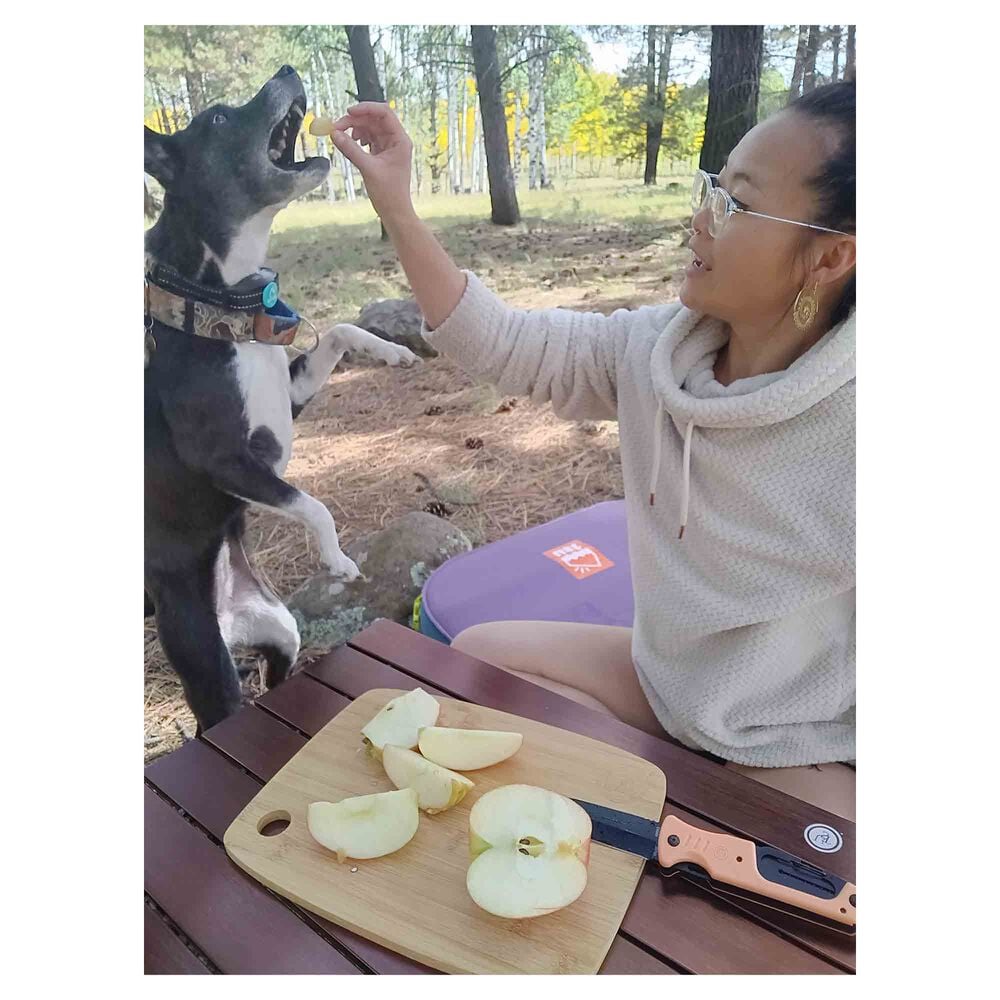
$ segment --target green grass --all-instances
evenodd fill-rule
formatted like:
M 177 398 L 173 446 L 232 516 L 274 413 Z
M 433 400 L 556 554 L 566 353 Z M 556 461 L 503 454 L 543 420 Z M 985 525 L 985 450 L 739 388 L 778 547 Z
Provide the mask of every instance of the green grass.
M 425 195 L 415 200 L 417 212 L 434 230 L 457 264 L 483 273 L 498 292 L 552 285 L 545 280 L 553 277 L 563 288 L 572 283 L 597 295 L 616 272 L 634 273 L 637 261 L 643 273 L 660 267 L 665 255 L 659 252 L 652 264 L 648 255 L 632 260 L 637 251 L 658 244 L 660 250 L 678 245 L 681 221 L 689 216 L 690 173 L 661 175 L 658 185 L 647 189 L 639 179 L 604 177 L 556 180 L 552 189 L 531 191 L 525 184 L 517 191 L 522 222 L 510 228 L 491 224 L 489 194 Z M 365 303 L 381 298 L 410 296 L 410 291 L 391 244 L 380 240 L 377 216 L 366 197 L 332 203 L 318 199 L 300 200 L 278 214 L 273 225 L 268 260 L 281 274 L 282 296 L 316 323 L 354 320 Z M 581 278 L 564 276 L 569 269 L 580 272 Z M 622 265 L 608 266 L 612 259 Z
M 646 188 L 639 179 L 620 180 L 608 177 L 575 179 L 546 190 L 519 189 L 518 198 L 523 223 L 536 219 L 579 222 L 645 220 L 655 217 L 675 219 L 687 211 L 691 178 L 685 174 L 662 178 L 656 187 Z M 327 225 L 377 224 L 377 216 L 368 200 L 360 197 L 354 202 L 298 201 L 280 213 L 272 230 L 275 234 Z M 490 220 L 490 202 L 488 193 L 455 195 L 425 195 L 414 200 L 418 214 L 433 226 L 461 225 Z

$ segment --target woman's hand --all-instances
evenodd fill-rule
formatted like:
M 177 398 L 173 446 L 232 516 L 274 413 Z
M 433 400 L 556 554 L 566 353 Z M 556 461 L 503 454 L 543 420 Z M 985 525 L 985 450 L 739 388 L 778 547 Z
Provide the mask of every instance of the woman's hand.
M 332 139 L 335 145 L 361 172 L 369 196 L 378 214 L 387 225 L 413 215 L 414 211 L 410 195 L 410 181 L 413 144 L 394 112 L 386 104 L 374 102 L 362 102 L 350 108 L 345 115 L 333 123 Z M 367 145 L 371 151 L 366 151 L 360 144 Z M 353 138 L 346 133 L 349 128 L 352 132 Z
M 363 102 L 347 110 L 347 114 L 334 123 L 332 136 L 335 146 L 361 171 L 367 192 L 393 242 L 416 299 L 430 328 L 438 326 L 451 314 L 463 295 L 466 283 L 465 275 L 454 264 L 431 232 L 417 217 L 410 195 L 410 179 L 412 143 L 395 114 L 386 104 Z M 369 146 L 370 151 L 365 151 L 359 143 Z M 346 133 L 350 128 L 353 138 Z

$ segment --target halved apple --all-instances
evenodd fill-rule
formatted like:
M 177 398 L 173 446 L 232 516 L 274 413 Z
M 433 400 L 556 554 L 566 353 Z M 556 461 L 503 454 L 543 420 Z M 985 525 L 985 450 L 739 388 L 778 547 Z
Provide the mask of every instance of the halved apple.
M 589 815 L 573 800 L 549 790 L 529 785 L 508 785 L 486 792 L 470 810 L 470 851 L 473 859 L 467 874 L 467 889 L 475 904 L 497 916 L 518 919 L 544 915 L 564 907 L 578 899 L 587 885 L 592 825 Z
M 418 732 L 420 728 L 435 725 L 440 711 L 440 703 L 420 687 L 389 701 L 361 730 L 363 741 L 369 752 L 376 759 L 380 759 L 382 750 L 387 743 L 409 749 L 416 747 L 418 742 Z
M 347 798 L 336 803 L 314 802 L 308 806 L 307 823 L 310 834 L 323 846 L 336 853 L 338 862 L 343 862 L 345 858 L 370 859 L 393 853 L 407 844 L 416 833 L 419 823 L 418 797 L 415 789 L 406 789 Z
M 418 792 L 418 806 L 431 814 L 449 809 L 462 800 L 474 783 L 464 776 L 439 765 L 411 750 L 388 744 L 383 749 L 382 763 L 388 777 L 398 789 L 411 788 Z
M 444 767 L 462 771 L 488 767 L 511 757 L 520 747 L 524 738 L 520 733 L 497 731 L 459 729 L 429 725 L 420 730 L 418 743 L 420 751 L 426 758 Z

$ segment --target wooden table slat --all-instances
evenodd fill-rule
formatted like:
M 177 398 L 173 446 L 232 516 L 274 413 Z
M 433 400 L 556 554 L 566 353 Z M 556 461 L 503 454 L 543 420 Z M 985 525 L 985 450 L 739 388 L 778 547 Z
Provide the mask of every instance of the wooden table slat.
M 191 741 L 156 763 L 162 766 L 147 768 L 146 778 L 174 802 L 221 841 L 225 831 L 238 814 L 262 786 L 262 782 L 247 775 L 220 753 L 199 741 Z M 378 974 L 437 974 L 433 970 L 380 946 L 317 915 L 301 910 L 303 919 L 328 934 Z M 282 724 L 265 716 L 268 725 L 277 727 Z M 276 770 L 283 765 L 276 759 L 272 763 Z M 265 735 L 268 730 L 262 730 L 256 735 Z
M 658 890 L 634 897 L 621 927 L 633 937 L 675 961 L 682 959 L 684 968 L 697 972 L 718 970 L 718 966 L 731 973 L 760 971 L 760 965 L 727 967 L 724 949 L 717 955 L 708 955 L 699 947 L 683 946 L 680 954 L 668 947 L 680 936 L 711 938 L 714 924 L 718 922 L 713 906 L 693 906 L 686 899 L 676 902 L 672 886 L 666 896 Z M 801 949 L 741 914 L 741 907 L 721 900 L 718 904 L 737 924 L 751 924 L 753 928 L 744 932 L 758 943 L 762 961 L 784 958 L 785 964 L 800 971 L 826 972 L 837 971 L 810 955 L 803 957 Z M 790 936 L 823 954 L 827 948 L 832 950 L 831 958 L 851 965 L 853 944 L 849 944 L 846 956 L 841 935 L 789 917 L 775 914 L 777 927 L 783 922 L 791 927 Z M 287 698 L 286 710 L 291 723 L 310 737 L 320 729 L 309 718 L 308 691 L 304 691 L 302 699 Z M 372 674 L 355 651 L 351 651 L 351 685 L 362 683 Z M 406 687 L 406 675 L 399 673 L 395 680 L 379 672 L 379 683 Z M 651 866 L 639 884 L 647 882 L 656 887 L 663 877 Z M 675 814 L 689 822 L 699 823 L 705 828 L 718 829 L 679 809 L 674 809 Z M 344 665 L 348 657 L 328 657 L 328 664 L 336 662 Z M 704 968 L 706 962 L 711 962 L 713 968 Z M 696 895 L 700 890 L 688 887 Z M 750 912 L 749 905 L 742 913 Z M 713 905 L 716 897 L 709 897 Z
M 197 957 L 158 914 L 149 905 L 144 905 L 144 975 L 168 975 L 211 974 L 211 970 Z
M 353 699 L 374 688 L 415 688 L 419 686 L 432 695 L 460 697 L 422 680 L 415 679 L 406 673 L 371 656 L 347 646 L 341 646 L 320 659 L 309 664 L 304 669 L 305 673 Z
M 304 673 L 300 673 L 255 699 L 255 704 L 303 731 L 314 734 L 351 702 L 351 698 L 338 693 L 326 685 L 315 680 Z M 300 721 L 293 721 L 289 717 L 289 706 L 293 706 L 295 717 Z
M 296 753 L 305 745 L 307 739 L 261 710 L 253 707 L 237 713 L 202 733 L 202 738 L 266 783 Z
M 383 618 L 351 640 L 350 647 L 388 662 L 426 687 L 423 679 L 456 697 L 572 730 L 626 749 L 660 766 L 668 777 L 668 800 L 739 834 L 784 849 L 853 882 L 854 878 L 856 824 L 771 788 L 679 747 L 590 709 Z M 813 822 L 829 823 L 843 834 L 843 846 L 837 854 L 822 855 L 809 848 L 802 833 Z
M 237 974 L 355 974 L 362 971 L 249 876 L 232 864 L 223 850 L 148 787 L 145 791 L 145 885 L 150 897 L 222 972 Z
M 678 974 L 677 970 L 666 963 L 660 958 L 651 954 L 623 936 L 619 934 L 613 943 L 600 970 L 601 975 L 647 975 Z

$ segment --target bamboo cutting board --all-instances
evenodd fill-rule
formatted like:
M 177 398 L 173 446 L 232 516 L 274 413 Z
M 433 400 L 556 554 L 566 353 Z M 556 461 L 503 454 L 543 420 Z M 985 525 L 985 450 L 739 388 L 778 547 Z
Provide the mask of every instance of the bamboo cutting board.
M 582 897 L 566 908 L 542 917 L 518 920 L 495 917 L 476 906 L 466 891 L 469 810 L 481 794 L 505 784 L 525 783 L 659 820 L 665 799 L 666 779 L 660 768 L 627 752 L 580 735 L 484 707 L 441 697 L 439 726 L 516 731 L 525 737 L 519 752 L 503 763 L 467 774 L 476 784 L 459 805 L 434 817 L 421 812 L 418 834 L 400 851 L 382 858 L 338 864 L 334 855 L 313 840 L 306 827 L 308 804 L 394 789 L 381 766 L 362 751 L 360 729 L 400 690 L 376 689 L 363 694 L 328 723 L 265 786 L 226 830 L 224 845 L 232 860 L 262 883 L 305 908 L 412 959 L 447 973 L 516 974 L 593 974 L 599 970 L 624 917 L 644 866 L 643 859 L 593 842 L 588 883 Z M 276 820 L 288 820 L 288 826 L 275 836 L 259 832 Z

